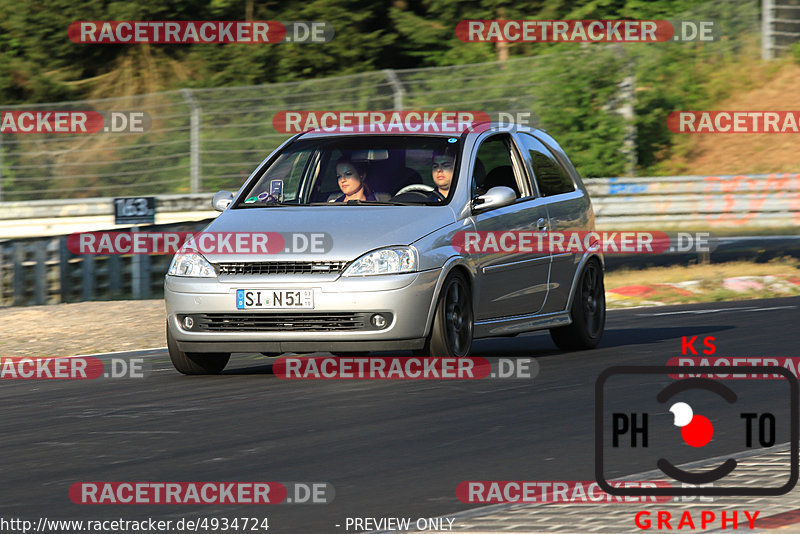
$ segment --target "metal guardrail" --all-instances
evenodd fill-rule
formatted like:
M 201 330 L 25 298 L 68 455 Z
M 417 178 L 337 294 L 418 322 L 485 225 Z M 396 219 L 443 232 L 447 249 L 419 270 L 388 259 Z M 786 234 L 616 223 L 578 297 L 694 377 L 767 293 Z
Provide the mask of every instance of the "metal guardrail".
M 113 198 L 88 198 L 68 200 L 45 200 L 10 202 L 0 202 L 0 239 L 8 239 L 64 235 L 76 232 L 106 230 L 114 228 Z M 207 219 L 219 215 L 211 206 L 211 194 L 173 194 L 157 196 L 156 224 L 172 224 L 186 221 Z
M 762 30 L 762 59 L 772 59 L 791 49 L 792 45 L 800 40 L 800 2 L 796 0 L 762 0 L 762 14 L 761 18 Z
M 163 277 L 168 269 L 172 257 L 167 255 L 110 255 L 106 256 L 76 255 L 69 251 L 66 236 L 0 241 L 0 307 L 8 306 L 40 305 L 93 300 L 107 300 L 161 298 L 163 294 Z M 148 231 L 198 231 L 208 224 L 209 220 L 188 223 L 149 226 Z
M 666 230 L 692 228 L 795 227 L 800 228 L 800 173 L 786 174 L 628 178 L 597 178 L 585 180 L 593 200 L 597 229 L 653 229 Z M 41 304 L 119 298 L 159 298 L 162 293 L 162 278 L 171 259 L 167 256 L 74 256 L 66 248 L 66 237 L 59 236 L 8 240 L 0 242 L 0 306 Z M 80 200 L 51 200 L 0 203 L 0 232 L 5 224 L 25 228 L 35 233 L 37 221 L 46 221 L 49 227 L 65 228 L 64 221 L 71 221 L 70 228 L 74 231 L 114 229 L 112 198 L 95 198 Z M 211 194 L 158 195 L 158 211 L 179 217 L 184 214 L 196 218 L 198 213 L 214 213 L 210 208 Z M 149 229 L 192 231 L 202 229 L 210 219 L 198 221 L 153 226 Z M 97 223 L 98 217 L 106 219 L 107 223 Z
M 71 217 L 106 215 L 113 215 L 113 199 L 106 197 L 97 198 L 54 200 L 43 200 L 0 202 L 0 220 Z M 210 202 L 211 195 L 203 193 L 197 194 L 167 194 L 157 196 L 159 213 L 169 213 L 206 210 L 212 209 Z
M 65 237 L 7 241 L 0 243 L 0 307 L 54 304 L 82 301 L 161 298 L 163 294 L 163 279 L 172 257 L 139 255 L 133 256 L 76 256 L 67 249 Z M 702 254 L 695 252 L 660 254 L 611 254 L 606 256 L 606 270 L 623 268 L 642 268 L 708 261 L 720 262 L 740 259 L 761 262 L 780 256 L 793 256 L 800 259 L 800 235 L 784 235 L 780 236 L 756 236 L 711 238 L 713 252 Z M 189 225 L 152 227 L 147 230 L 193 231 L 201 229 L 209 221 L 202 221 Z
M 800 173 L 778 174 L 655 177 L 633 178 L 602 178 L 586 179 L 585 182 L 592 198 L 598 227 L 650 229 L 706 228 L 740 228 L 745 226 L 772 227 L 800 226 Z
M 598 227 L 616 229 L 635 228 L 639 229 L 722 228 L 740 228 L 744 226 L 777 227 L 800 226 L 800 173 L 778 174 L 652 177 L 634 178 L 589 178 L 584 180 L 592 197 Z M 0 238 L 28 237 L 114 228 L 112 198 L 91 198 L 70 200 L 43 200 L 19 202 L 0 202 Z M 158 223 L 177 222 L 183 214 L 185 220 L 213 217 L 210 193 L 190 194 L 157 195 L 157 212 L 163 219 Z

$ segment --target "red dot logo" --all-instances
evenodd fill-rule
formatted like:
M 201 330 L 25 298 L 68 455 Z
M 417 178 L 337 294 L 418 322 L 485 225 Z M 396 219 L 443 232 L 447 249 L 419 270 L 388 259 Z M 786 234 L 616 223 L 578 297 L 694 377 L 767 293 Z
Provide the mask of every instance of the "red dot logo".
M 681 434 L 684 442 L 693 447 L 702 447 L 709 443 L 713 437 L 714 431 L 713 425 L 707 417 L 700 415 L 694 415 L 692 408 L 687 403 L 679 402 L 672 405 L 669 411 L 674 414 L 674 424 L 681 428 Z

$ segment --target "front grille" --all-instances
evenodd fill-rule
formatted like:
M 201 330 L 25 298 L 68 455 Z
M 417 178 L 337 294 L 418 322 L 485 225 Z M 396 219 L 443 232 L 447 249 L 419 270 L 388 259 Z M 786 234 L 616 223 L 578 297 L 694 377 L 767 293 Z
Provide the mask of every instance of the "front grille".
M 316 313 L 219 313 L 193 314 L 194 324 L 190 331 L 204 332 L 286 331 L 310 331 L 314 332 L 331 331 L 349 331 L 370 328 L 369 313 L 358 313 L 318 312 Z M 184 316 L 180 316 L 178 321 L 183 321 Z
M 318 261 L 298 262 L 286 261 L 284 262 L 241 262 L 235 263 L 227 262 L 217 264 L 221 275 L 252 275 L 275 274 L 317 274 L 338 273 L 342 272 L 347 264 L 347 261 Z

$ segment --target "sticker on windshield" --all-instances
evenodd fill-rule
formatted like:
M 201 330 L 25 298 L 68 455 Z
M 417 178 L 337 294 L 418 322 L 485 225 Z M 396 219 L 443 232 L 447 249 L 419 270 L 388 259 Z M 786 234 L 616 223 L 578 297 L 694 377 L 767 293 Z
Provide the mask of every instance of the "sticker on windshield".
M 258 200 L 261 201 L 265 201 L 268 197 L 269 196 L 267 192 L 261 192 L 257 197 Z
M 252 197 L 250 197 L 245 200 L 245 203 L 255 203 L 257 200 L 258 202 L 258 197 L 254 196 Z
M 459 140 L 456 138 L 450 137 L 447 142 L 450 143 L 455 143 Z

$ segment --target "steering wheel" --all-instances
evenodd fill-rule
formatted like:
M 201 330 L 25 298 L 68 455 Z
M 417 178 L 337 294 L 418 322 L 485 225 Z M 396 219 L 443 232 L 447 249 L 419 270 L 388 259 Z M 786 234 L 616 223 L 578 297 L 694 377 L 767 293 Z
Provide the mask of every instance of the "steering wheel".
M 395 197 L 400 195 L 404 193 L 417 191 L 422 192 L 428 193 L 434 196 L 435 199 L 441 202 L 445 201 L 445 197 L 435 188 L 431 186 L 424 184 L 412 184 L 402 188 L 394 194 Z

